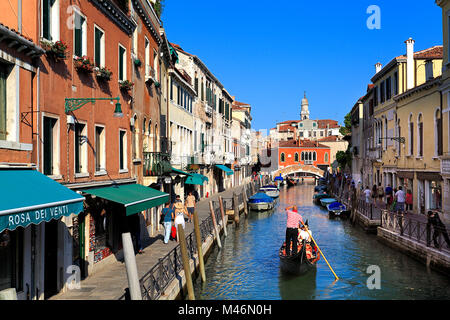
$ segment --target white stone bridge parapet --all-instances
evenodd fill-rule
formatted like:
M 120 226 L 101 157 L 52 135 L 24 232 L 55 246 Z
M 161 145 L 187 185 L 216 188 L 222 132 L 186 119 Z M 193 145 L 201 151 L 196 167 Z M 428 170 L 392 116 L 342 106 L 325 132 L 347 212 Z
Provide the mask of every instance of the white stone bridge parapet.
M 279 176 L 280 174 L 283 178 L 284 177 L 291 174 L 303 172 L 304 173 L 308 173 L 319 177 L 323 177 L 324 173 L 324 170 L 322 170 L 312 165 L 303 165 L 299 164 L 301 165 L 291 165 L 273 172 L 273 177 Z

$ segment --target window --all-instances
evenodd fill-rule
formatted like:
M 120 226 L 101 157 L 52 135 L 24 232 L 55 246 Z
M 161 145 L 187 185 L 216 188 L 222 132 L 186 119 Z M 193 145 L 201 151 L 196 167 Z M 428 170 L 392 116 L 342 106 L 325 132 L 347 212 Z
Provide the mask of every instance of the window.
M 5 66 L 0 64 L 0 140 L 6 140 L 7 136 L 7 78 L 8 74 L 6 69 Z
M 421 157 L 423 156 L 423 119 L 422 114 L 419 114 L 418 121 L 418 156 Z
M 1 260 L 0 269 L 0 291 L 9 288 L 15 288 L 17 292 L 23 291 L 23 258 L 24 254 L 23 250 L 24 244 L 24 232 L 22 226 L 13 231 L 6 230 L 0 233 L 0 262 Z
M 435 155 L 440 157 L 443 153 L 443 135 L 442 137 L 443 132 L 442 123 L 442 119 L 440 109 L 437 109 L 435 113 Z
M 145 68 L 145 74 L 146 78 L 151 76 L 150 73 L 150 46 L 149 41 L 146 36 L 145 39 L 145 62 L 144 60 Z
M 320 136 L 323 137 L 324 133 L 323 131 L 320 131 Z
M 158 81 L 159 77 L 157 76 L 159 76 L 158 71 L 158 55 L 157 51 L 153 50 L 154 56 L 153 55 L 153 60 L 154 76 L 157 81 Z
M 297 162 L 299 161 L 299 154 L 296 152 L 294 156 L 294 161 Z
M 427 60 L 425 64 L 426 77 L 426 81 L 433 79 L 433 64 L 432 60 Z
M 281 153 L 280 160 L 281 162 L 285 162 L 285 154 L 283 153 Z
M 373 101 L 374 101 L 373 105 L 376 106 L 378 105 L 378 87 L 374 87 L 373 97 Z
M 385 99 L 385 83 L 383 80 L 380 85 L 380 98 L 381 103 L 384 103 Z
M 412 113 L 409 118 L 409 155 L 413 155 L 414 153 L 414 125 Z
M 328 158 L 328 154 L 329 153 L 325 152 L 324 157 L 324 162 L 327 163 L 328 163 L 329 159 Z
M 391 97 L 391 77 L 388 77 L 386 80 L 386 100 L 389 100 Z
M 301 154 L 301 160 L 304 161 L 305 159 L 305 155 L 303 151 Z
M 43 119 L 43 169 L 45 175 L 53 175 L 57 172 L 54 170 L 58 162 L 59 157 L 58 150 L 59 143 L 58 142 L 58 132 L 56 124 L 57 124 L 57 119 L 52 118 L 44 116 Z
M 316 161 L 317 159 L 317 157 L 316 152 L 312 152 L 314 153 L 311 155 L 313 155 L 313 159 L 311 160 Z
M 173 101 L 173 89 L 174 83 L 173 85 L 173 80 L 171 77 L 170 84 L 170 100 Z
M 118 52 L 119 58 L 119 72 L 118 77 L 119 81 L 121 81 L 126 80 L 127 76 L 126 71 L 126 50 L 123 46 L 119 45 L 119 54 Z
M 95 128 L 95 171 L 97 172 L 106 170 L 105 167 L 106 167 L 105 162 L 106 151 L 105 144 L 105 130 L 103 126 L 100 126 L 96 125 Z
M 86 18 L 77 12 L 75 12 L 74 15 L 74 21 L 75 25 L 74 34 L 74 55 L 81 57 L 81 56 L 85 56 L 87 53 L 86 29 L 87 28 L 86 23 Z
M 55 42 L 59 40 L 59 0 L 42 0 L 42 37 L 48 40 Z
M 105 67 L 105 45 L 104 32 L 97 27 L 95 25 L 94 30 L 94 59 L 95 65 L 101 67 Z
M 88 168 L 87 167 L 87 144 L 86 125 L 81 123 L 75 123 L 75 130 L 74 134 L 75 138 L 75 173 L 77 174 L 82 173 L 86 173 Z
M 124 130 L 120 130 L 119 133 L 119 170 L 126 170 L 127 166 L 127 150 L 126 131 Z
M 393 82 L 394 88 L 394 95 L 397 95 L 399 93 L 398 90 L 398 74 L 396 71 L 394 74 L 394 84 Z

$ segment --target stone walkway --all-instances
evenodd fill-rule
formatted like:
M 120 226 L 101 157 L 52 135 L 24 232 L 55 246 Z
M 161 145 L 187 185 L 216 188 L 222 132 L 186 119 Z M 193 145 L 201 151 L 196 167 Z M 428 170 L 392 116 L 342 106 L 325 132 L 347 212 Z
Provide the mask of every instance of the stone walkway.
M 50 300 L 118 300 L 125 292 L 125 290 L 128 286 L 125 263 L 121 261 L 116 260 L 101 270 L 81 281 L 81 288 L 70 290 L 64 293 L 60 293 L 50 298 Z M 159 259 L 164 257 L 167 253 L 179 244 L 175 241 L 170 241 L 165 245 L 163 241 L 163 228 L 159 232 L 146 243 L 144 243 L 144 253 L 136 256 L 136 261 L 138 270 L 139 278 L 141 278 L 157 263 Z M 218 200 L 219 195 L 225 198 L 232 198 L 233 192 L 238 193 L 242 192 L 243 186 L 239 186 L 227 190 L 223 192 L 215 194 L 209 198 L 202 199 L 197 204 L 197 209 L 200 223 L 210 216 L 209 201 L 214 200 Z M 190 234 L 194 229 L 193 223 L 186 223 L 185 235 Z

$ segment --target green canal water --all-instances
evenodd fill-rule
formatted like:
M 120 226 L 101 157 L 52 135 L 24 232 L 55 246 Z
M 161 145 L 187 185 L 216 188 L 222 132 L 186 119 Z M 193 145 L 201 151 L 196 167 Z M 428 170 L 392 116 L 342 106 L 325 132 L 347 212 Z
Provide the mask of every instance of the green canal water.
M 251 212 L 246 220 L 242 215 L 239 227 L 228 225 L 228 237 L 222 237 L 222 250 L 214 249 L 206 263 L 206 283 L 202 284 L 199 276 L 194 282 L 196 299 L 205 300 L 275 300 L 302 299 L 337 300 L 350 299 L 354 300 L 427 299 L 450 299 L 450 278 L 428 269 L 422 264 L 409 257 L 394 250 L 379 242 L 376 236 L 367 234 L 358 227 L 353 227 L 349 222 L 338 219 L 330 220 L 326 211 L 312 202 L 315 187 L 309 184 L 288 188 L 282 187 L 275 209 L 268 212 Z M 296 203 L 304 219 L 308 219 L 313 236 L 319 245 L 329 262 L 340 279 L 335 282 L 334 277 L 323 259 L 319 261 L 316 269 L 302 276 L 294 277 L 285 275 L 280 272 L 278 250 L 284 240 L 286 220 L 285 207 Z M 368 266 L 379 266 L 381 289 L 369 289 L 367 285 L 368 279 L 374 272 L 368 272 Z

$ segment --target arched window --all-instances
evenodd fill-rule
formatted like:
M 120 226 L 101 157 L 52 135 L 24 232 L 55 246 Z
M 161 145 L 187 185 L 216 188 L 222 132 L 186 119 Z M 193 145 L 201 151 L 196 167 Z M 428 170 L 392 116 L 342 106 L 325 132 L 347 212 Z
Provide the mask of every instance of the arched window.
M 153 152 L 154 148 L 153 150 L 153 144 L 152 137 L 153 139 L 152 128 L 152 123 L 151 118 L 148 123 L 148 140 L 149 142 L 148 146 L 149 152 Z
M 159 125 L 155 124 L 155 146 L 154 151 L 158 152 L 160 151 L 159 144 L 159 139 L 158 126 Z
M 312 154 L 310 151 L 308 154 L 308 160 L 312 160 Z
M 138 134 L 139 134 L 138 119 L 136 113 L 133 118 L 133 159 L 134 159 L 138 158 L 138 149 L 139 141 Z
M 329 153 L 325 152 L 324 157 L 324 162 L 327 163 L 328 163 L 329 159 L 328 161 L 328 154 Z
M 281 153 L 280 160 L 281 162 L 285 162 L 285 154 L 283 153 Z
M 411 157 L 414 153 L 414 127 L 413 116 L 414 115 L 410 114 L 409 121 L 409 129 L 408 127 L 409 133 L 409 155 L 411 155 Z
M 439 108 L 438 107 L 435 113 L 435 152 L 436 156 L 441 156 L 442 154 L 443 145 L 442 132 L 442 120 L 441 113 Z
M 313 155 L 313 161 L 316 161 L 317 157 L 316 159 L 316 153 L 314 150 Z
M 297 151 L 294 156 L 294 161 L 297 162 L 299 161 L 299 155 Z
M 301 154 L 301 160 L 304 161 L 305 159 L 305 154 L 303 151 Z
M 418 119 L 418 126 L 418 156 L 421 157 L 423 156 L 423 119 L 422 114 L 419 114 Z

